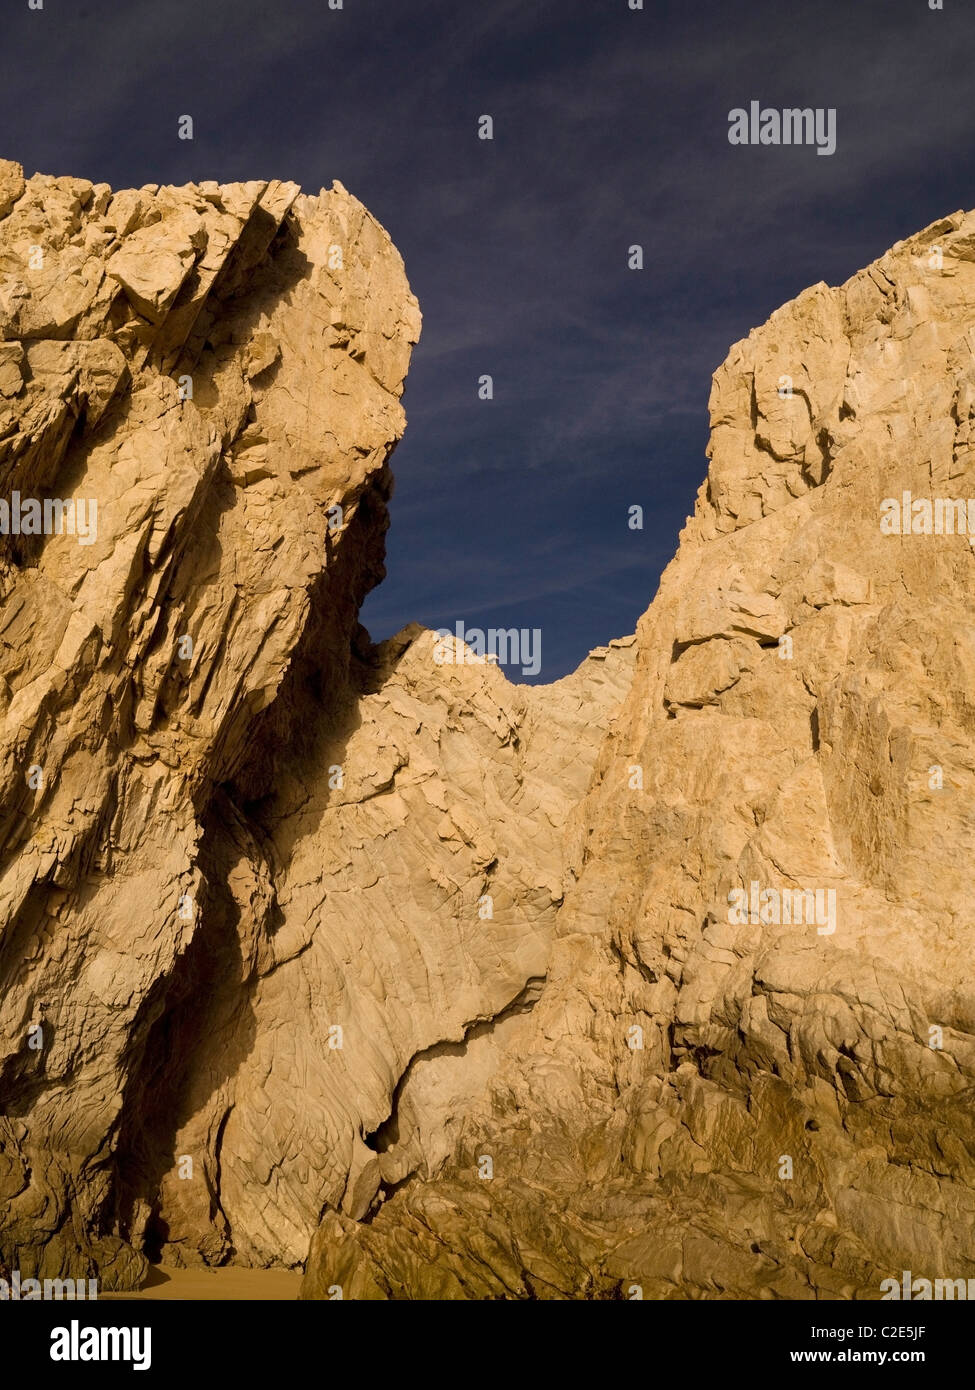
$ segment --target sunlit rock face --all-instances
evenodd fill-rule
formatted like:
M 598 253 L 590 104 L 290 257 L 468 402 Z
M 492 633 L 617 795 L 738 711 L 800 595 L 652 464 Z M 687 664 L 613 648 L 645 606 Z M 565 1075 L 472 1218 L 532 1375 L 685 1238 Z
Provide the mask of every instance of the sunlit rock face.
M 30 178 L 10 162 L 0 166 L 0 489 L 11 513 L 0 527 L 1 904 L 0 1253 L 24 1272 L 98 1273 L 107 1287 L 139 1279 L 148 1250 L 173 1243 L 174 1258 L 223 1259 L 236 1248 L 268 1259 L 302 1258 L 312 1223 L 298 1236 L 285 1211 L 269 1217 L 276 1185 L 268 1174 L 288 1161 L 293 1135 L 264 1150 L 274 1107 L 259 1124 L 237 1103 L 236 1080 L 246 1059 L 280 1047 L 280 1068 L 302 1068 L 301 1047 L 276 1037 L 291 1005 L 259 1042 L 253 1023 L 261 991 L 305 945 L 275 899 L 276 852 L 261 824 L 260 807 L 285 793 L 285 757 L 300 756 L 313 707 L 335 729 L 358 699 L 358 604 L 381 575 L 391 452 L 405 425 L 400 395 L 420 317 L 389 236 L 340 185 L 311 198 L 280 182 L 120 191 L 74 179 Z M 238 1131 L 254 1226 L 236 1237 L 219 1193 L 237 1179 L 228 1142 Z M 37 535 L 14 511 L 34 499 L 72 505 L 71 519 Z M 290 1171 L 305 1172 L 310 1158 L 293 1153 Z
M 364 594 L 382 578 L 391 453 L 405 422 L 399 396 L 421 318 L 389 236 L 340 185 L 311 198 L 282 183 L 111 191 L 79 180 L 34 178 L 0 165 L 3 335 L 0 345 L 3 633 L 2 1069 L 0 1076 L 1 1259 L 24 1274 L 97 1274 L 105 1288 L 138 1284 L 149 1256 L 178 1264 L 302 1265 L 324 1210 L 363 1218 L 390 1185 L 447 1157 L 463 1107 L 487 1083 L 504 1037 L 539 995 L 565 884 L 563 843 L 634 665 L 633 639 L 596 651 L 578 674 L 545 691 L 511 684 L 497 667 L 459 645 L 448 661 L 434 635 L 416 626 L 375 648 L 357 621 Z M 484 1038 L 476 1064 L 450 1065 Z M 31 498 L 50 522 L 34 533 Z
M 147 1263 L 305 1267 L 306 1298 L 872 1298 L 905 1268 L 930 1278 L 975 1276 L 972 925 L 967 878 L 975 824 L 975 638 L 967 498 L 975 499 L 975 216 L 954 215 L 893 250 L 840 289 L 814 286 L 736 347 L 714 377 L 709 476 L 637 636 L 610 643 L 553 686 L 514 684 L 478 651 L 414 626 L 376 647 L 357 620 L 363 597 L 381 578 L 404 381 L 421 317 L 387 232 L 338 184 L 312 198 L 281 182 L 112 190 L 0 166 L 0 1269 L 137 1286 Z
M 956 214 L 901 244 L 838 290 L 815 285 L 734 348 L 713 379 L 709 473 L 654 602 L 638 627 L 636 674 L 569 836 L 568 880 L 538 1001 L 516 1021 L 483 1099 L 467 1110 L 448 1160 L 398 1188 L 361 1223 L 330 1210 L 312 1246 L 304 1296 L 483 1298 L 880 1298 L 883 1280 L 909 1269 L 928 1278 L 975 1275 L 975 996 L 971 968 L 975 937 L 969 878 L 975 827 L 975 631 L 970 612 L 975 573 L 966 499 L 975 498 L 975 216 Z

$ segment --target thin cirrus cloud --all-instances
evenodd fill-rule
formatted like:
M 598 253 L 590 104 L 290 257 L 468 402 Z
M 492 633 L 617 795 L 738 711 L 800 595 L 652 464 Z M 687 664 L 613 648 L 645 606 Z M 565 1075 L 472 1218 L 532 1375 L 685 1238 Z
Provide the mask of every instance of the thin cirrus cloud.
M 291 178 L 313 192 L 339 178 L 391 231 L 423 309 L 424 327 L 404 396 L 409 425 L 392 463 L 397 478 L 385 581 L 367 602 L 363 619 L 379 639 L 413 619 L 439 626 L 475 614 L 489 625 L 539 625 L 545 634 L 542 680 L 563 675 L 595 645 L 630 630 L 651 596 L 705 473 L 709 378 L 732 344 L 811 282 L 840 283 L 899 239 L 973 199 L 967 173 L 975 119 L 969 95 L 975 12 L 956 3 L 935 14 L 920 0 L 826 0 L 798 11 L 772 0 L 732 6 L 725 0 L 650 0 L 636 13 L 622 0 L 345 0 L 341 12 L 311 0 L 270 7 L 262 0 L 81 0 L 77 7 L 15 8 L 6 15 L 0 69 L 5 155 L 43 172 L 76 174 L 119 187 L 196 179 Z M 807 148 L 730 147 L 727 112 L 755 98 L 768 106 L 836 107 L 838 148 L 829 158 Z M 176 140 L 176 119 L 193 113 L 195 140 Z M 475 138 L 481 113 L 494 115 L 495 141 Z M 629 505 L 644 506 L 645 530 L 628 530 Z M 644 271 L 627 269 L 630 245 L 643 246 Z M 494 400 L 477 399 L 482 375 L 494 377 Z

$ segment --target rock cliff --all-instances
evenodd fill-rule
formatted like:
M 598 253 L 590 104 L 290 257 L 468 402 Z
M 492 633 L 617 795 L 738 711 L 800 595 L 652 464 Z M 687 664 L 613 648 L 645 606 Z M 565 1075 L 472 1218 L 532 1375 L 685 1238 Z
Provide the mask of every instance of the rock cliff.
M 0 1038 L 0 1197 L 3 1259 L 48 1273 L 100 1273 L 106 1286 L 139 1278 L 149 1249 L 192 1220 L 202 1258 L 227 1248 L 219 1185 L 234 1069 L 253 1044 L 251 996 L 306 944 L 277 916 L 267 846 L 256 810 L 279 786 L 279 758 L 301 745 L 305 712 L 321 690 L 323 720 L 354 703 L 358 604 L 381 575 L 391 450 L 405 425 L 399 397 L 420 317 L 389 236 L 340 185 L 314 199 L 281 182 L 112 191 L 77 179 L 31 178 L 7 162 L 0 177 L 1 497 L 71 502 L 88 527 L 84 538 L 52 518 L 52 535 L 3 526 L 0 733 Z M 188 1191 L 169 1218 L 167 1179 L 182 1157 Z M 187 1110 L 199 1106 L 196 1147 L 174 1151 Z
M 330 1210 L 312 1246 L 304 1296 L 489 1298 L 880 1298 L 883 1278 L 975 1276 L 975 923 L 966 876 L 975 829 L 975 632 L 969 606 L 975 571 L 967 498 L 975 494 L 975 216 L 956 214 L 901 244 L 839 289 L 813 286 L 734 348 L 713 379 L 709 473 L 653 604 L 639 625 L 636 674 L 569 836 L 568 882 L 539 999 L 436 1175 L 406 1183 L 362 1223 Z
M 364 1216 L 384 1185 L 449 1152 L 456 1104 L 474 1088 L 538 994 L 563 885 L 562 840 L 632 666 L 632 639 L 599 651 L 552 696 L 510 684 L 492 664 L 435 661 L 432 636 L 416 627 L 375 648 L 357 622 L 363 596 L 382 577 L 391 452 L 405 425 L 399 397 L 420 317 L 389 236 L 340 185 L 312 199 L 281 183 L 112 191 L 80 180 L 33 177 L 0 165 L 2 467 L 8 507 L 0 571 L 3 588 L 0 1011 L 0 1258 L 26 1275 L 99 1275 L 106 1289 L 138 1283 L 149 1255 L 175 1263 L 302 1264 L 324 1209 Z M 30 519 L 31 500 L 60 508 L 46 531 Z M 417 1134 L 396 1131 L 414 1107 Z
M 279 182 L 120 191 L 0 164 L 0 475 L 0 998 L 0 1265 L 29 1274 L 100 1277 L 104 1287 L 134 1287 L 151 1257 L 177 1264 L 306 1265 L 304 1297 L 463 1298 L 875 1297 L 890 1274 L 975 1275 L 975 998 L 966 863 L 975 834 L 974 628 L 967 612 L 975 555 L 953 501 L 975 492 L 975 216 L 956 214 L 897 247 L 839 289 L 814 286 L 733 349 L 714 379 L 709 474 L 637 637 L 609 643 L 554 686 L 520 686 L 458 644 L 446 665 L 419 626 L 376 647 L 357 621 L 364 594 L 382 578 L 391 453 L 405 425 L 400 395 L 421 318 L 389 236 L 339 184 L 313 198 Z

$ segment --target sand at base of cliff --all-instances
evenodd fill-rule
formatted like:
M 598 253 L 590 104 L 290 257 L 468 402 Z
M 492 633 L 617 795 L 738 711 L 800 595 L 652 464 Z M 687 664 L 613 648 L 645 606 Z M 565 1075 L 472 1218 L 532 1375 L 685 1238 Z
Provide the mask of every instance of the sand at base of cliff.
M 297 1299 L 302 1279 L 301 1271 L 251 1269 L 235 1267 L 189 1269 L 154 1265 L 143 1288 L 137 1292 L 102 1294 L 100 1300 L 137 1300 L 156 1299 L 202 1301 L 223 1300 L 285 1301 Z

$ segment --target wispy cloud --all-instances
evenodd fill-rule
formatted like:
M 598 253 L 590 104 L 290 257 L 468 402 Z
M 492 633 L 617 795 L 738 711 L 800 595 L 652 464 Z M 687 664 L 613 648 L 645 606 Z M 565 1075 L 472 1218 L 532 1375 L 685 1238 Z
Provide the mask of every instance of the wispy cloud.
M 934 13 L 918 0 L 869 0 L 797 11 L 777 0 L 660 2 L 634 13 L 620 0 L 346 0 L 341 12 L 313 0 L 270 6 L 263 0 L 82 0 L 81 5 L 9 10 L 0 57 L 0 109 L 6 154 L 45 172 L 79 174 L 123 186 L 197 178 L 291 177 L 313 191 L 339 177 L 391 230 L 424 311 L 424 332 L 404 398 L 411 423 L 394 461 L 397 477 L 386 584 L 367 609 L 387 632 L 416 616 L 428 621 L 462 599 L 472 615 L 513 607 L 538 610 L 551 660 L 569 669 L 591 645 L 628 629 L 651 594 L 704 473 L 708 380 L 730 345 L 811 282 L 839 283 L 902 237 L 972 199 L 968 168 L 975 131 L 970 75 L 975 10 L 956 3 Z M 727 111 L 754 98 L 768 105 L 835 106 L 839 148 L 827 159 L 808 149 L 735 148 L 727 142 Z M 627 535 L 621 521 L 628 501 L 646 505 L 646 532 Z M 477 141 L 476 118 L 485 111 L 496 118 L 495 141 Z M 484 372 L 495 376 L 495 401 L 479 402 L 475 383 Z M 197 139 L 177 141 L 176 118 L 193 113 Z M 627 247 L 643 246 L 645 270 L 627 270 Z

